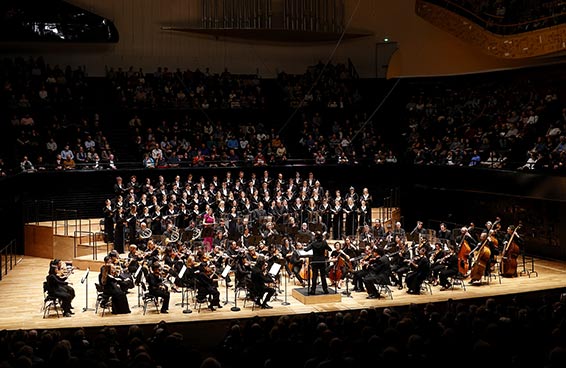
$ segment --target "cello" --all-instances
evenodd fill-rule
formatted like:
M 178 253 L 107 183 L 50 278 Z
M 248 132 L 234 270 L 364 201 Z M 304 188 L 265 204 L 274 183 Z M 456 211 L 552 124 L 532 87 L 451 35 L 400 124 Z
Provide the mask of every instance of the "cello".
M 332 282 L 333 285 L 338 283 L 341 281 L 343 274 L 343 270 L 346 265 L 346 263 L 343 257 L 345 254 L 340 250 L 336 258 L 336 260 L 329 270 L 328 277 Z
M 505 245 L 502 253 L 501 264 L 501 275 L 505 277 L 512 277 L 516 276 L 517 272 L 517 259 L 520 253 L 520 249 L 515 239 L 517 232 L 521 225 L 518 225 L 513 231 L 511 236 Z
M 464 232 L 462 236 L 462 239 L 459 245 L 458 256 L 458 272 L 464 276 L 468 275 L 469 265 L 468 258 L 471 251 L 471 247 L 465 237 L 470 236 L 467 231 L 467 228 L 463 228 Z

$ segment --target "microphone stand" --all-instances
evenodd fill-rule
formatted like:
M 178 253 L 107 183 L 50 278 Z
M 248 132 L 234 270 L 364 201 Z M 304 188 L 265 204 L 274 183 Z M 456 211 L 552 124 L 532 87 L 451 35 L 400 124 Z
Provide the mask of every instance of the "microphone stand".
M 83 312 L 90 311 L 94 311 L 94 309 L 90 308 L 88 308 L 88 277 L 90 272 L 90 268 L 87 268 L 85 274 L 81 280 L 81 283 L 85 283 L 86 281 L 85 290 L 85 306 L 82 310 Z

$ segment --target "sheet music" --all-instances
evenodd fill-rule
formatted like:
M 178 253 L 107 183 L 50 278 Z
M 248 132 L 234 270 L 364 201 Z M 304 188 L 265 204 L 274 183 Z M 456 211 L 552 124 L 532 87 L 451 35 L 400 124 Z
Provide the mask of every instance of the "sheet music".
M 305 251 L 301 249 L 297 249 L 297 251 L 300 257 L 309 257 L 313 255 L 313 250 Z
M 178 276 L 179 278 L 183 278 L 183 276 L 187 269 L 186 265 L 183 265 L 180 271 Z
M 278 273 L 281 267 L 281 264 L 277 263 L 273 263 L 269 271 L 267 272 L 272 276 L 276 276 Z
M 226 265 L 226 266 L 223 270 L 221 274 L 222 277 L 225 278 L 226 278 L 226 277 L 229 273 L 231 269 L 231 266 L 230 265 Z

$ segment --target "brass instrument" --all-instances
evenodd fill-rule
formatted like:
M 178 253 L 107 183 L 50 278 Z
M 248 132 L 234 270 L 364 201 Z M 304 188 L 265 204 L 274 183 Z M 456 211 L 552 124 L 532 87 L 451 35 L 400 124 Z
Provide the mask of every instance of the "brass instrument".
M 140 234 L 140 238 L 143 239 L 149 239 L 152 235 L 152 231 L 148 226 L 147 228 L 143 230 Z

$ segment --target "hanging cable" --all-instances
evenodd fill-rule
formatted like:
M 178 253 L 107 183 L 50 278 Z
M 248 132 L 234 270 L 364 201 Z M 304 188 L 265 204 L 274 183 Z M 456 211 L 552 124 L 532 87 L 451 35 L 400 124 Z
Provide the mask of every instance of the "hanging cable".
M 298 106 L 278 131 L 278 134 L 281 134 L 297 113 L 302 107 L 304 103 L 306 96 L 310 94 L 324 73 L 333 58 L 335 53 L 340 45 L 353 18 L 360 4 L 361 0 L 358 1 L 349 18 L 338 40 L 327 61 L 323 67 L 319 74 L 311 86 L 307 93 L 305 93 L 301 101 Z

